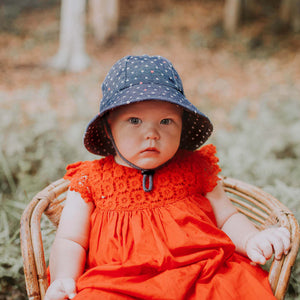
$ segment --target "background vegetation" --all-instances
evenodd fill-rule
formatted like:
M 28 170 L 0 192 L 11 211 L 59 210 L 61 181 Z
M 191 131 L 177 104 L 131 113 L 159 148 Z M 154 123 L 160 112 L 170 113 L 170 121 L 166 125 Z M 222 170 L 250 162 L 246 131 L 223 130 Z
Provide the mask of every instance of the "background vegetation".
M 1 6 L 0 53 L 0 209 L 0 299 L 25 299 L 19 236 L 19 222 L 22 211 L 33 196 L 47 184 L 63 175 L 65 166 L 77 160 L 94 159 L 84 150 L 81 140 L 86 123 L 98 112 L 99 84 L 114 61 L 127 54 L 161 54 L 172 60 L 182 76 L 188 98 L 212 119 L 216 129 L 211 141 L 217 145 L 223 175 L 235 177 L 261 187 L 278 198 L 295 213 L 300 221 L 299 203 L 300 187 L 300 124 L 299 113 L 300 109 L 299 54 L 299 34 L 273 32 L 276 7 L 262 7 L 259 16 L 244 24 L 237 35 L 229 39 L 224 35 L 220 22 L 222 15 L 222 1 L 168 1 L 163 6 L 153 0 L 151 5 L 133 0 L 127 1 L 128 7 L 123 7 L 118 36 L 101 46 L 95 46 L 88 32 L 87 49 L 94 62 L 88 71 L 77 74 L 60 73 L 44 67 L 46 61 L 57 50 L 59 21 L 59 1 L 29 1 L 4 1 Z M 300 299 L 300 262 L 298 257 L 292 276 L 287 299 Z M 53 238 L 53 229 L 47 221 L 43 219 L 43 228 L 47 250 Z

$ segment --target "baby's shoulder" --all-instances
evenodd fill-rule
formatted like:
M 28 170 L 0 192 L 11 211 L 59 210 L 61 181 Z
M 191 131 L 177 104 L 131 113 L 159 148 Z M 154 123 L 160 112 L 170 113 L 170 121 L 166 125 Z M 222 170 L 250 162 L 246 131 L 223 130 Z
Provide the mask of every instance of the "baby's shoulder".
M 96 160 L 90 161 L 81 161 L 68 165 L 66 169 L 66 173 L 63 179 L 70 180 L 69 189 L 80 193 L 85 202 L 94 201 L 93 196 L 93 192 L 98 185 L 99 187 L 99 182 L 100 178 L 103 173 L 105 168 L 105 163 L 110 159 L 104 158 Z
M 195 151 L 190 151 L 184 150 L 179 153 L 178 158 L 183 164 L 202 165 L 207 165 L 214 164 L 218 163 L 219 159 L 216 155 L 216 147 L 212 144 L 208 144 Z
M 109 160 L 108 157 L 90 161 L 80 161 L 70 164 L 66 167 L 66 173 L 64 177 L 65 179 L 69 179 L 75 176 L 88 176 L 96 172 L 98 172 L 102 170 Z

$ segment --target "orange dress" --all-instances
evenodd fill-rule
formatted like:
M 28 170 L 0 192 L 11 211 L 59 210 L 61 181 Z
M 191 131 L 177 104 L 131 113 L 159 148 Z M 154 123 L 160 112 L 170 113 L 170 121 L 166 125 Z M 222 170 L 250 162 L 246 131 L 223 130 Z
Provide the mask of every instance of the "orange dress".
M 65 178 L 71 180 L 70 189 L 79 192 L 84 200 L 94 202 L 95 208 L 90 218 L 91 226 L 89 250 L 87 254 L 86 270 L 77 283 L 78 295 L 73 299 L 178 299 L 275 299 L 268 283 L 267 273 L 259 267 L 252 266 L 247 258 L 235 253 L 235 246 L 226 234 L 217 227 L 211 205 L 204 195 L 216 186 L 220 170 L 213 145 L 208 145 L 195 152 L 179 151 L 169 163 L 156 171 L 153 177 L 153 191 L 144 193 L 142 186 L 142 176 L 140 171 L 116 164 L 112 156 L 93 161 L 79 162 L 68 166 Z

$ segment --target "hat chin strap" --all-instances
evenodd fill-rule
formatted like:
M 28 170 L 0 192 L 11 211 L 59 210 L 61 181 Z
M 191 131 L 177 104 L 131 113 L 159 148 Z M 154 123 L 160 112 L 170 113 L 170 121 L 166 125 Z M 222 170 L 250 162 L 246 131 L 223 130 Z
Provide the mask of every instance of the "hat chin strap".
M 125 158 L 120 152 L 115 143 L 111 130 L 106 118 L 105 119 L 105 124 L 107 132 L 115 150 L 122 160 L 130 166 L 136 169 L 141 171 L 141 173 L 143 176 L 143 189 L 145 192 L 149 192 L 152 191 L 153 187 L 153 176 L 155 172 L 155 170 L 166 164 L 166 163 L 156 168 L 152 169 L 144 169 L 137 166 Z M 148 182 L 148 188 L 147 185 L 147 180 Z

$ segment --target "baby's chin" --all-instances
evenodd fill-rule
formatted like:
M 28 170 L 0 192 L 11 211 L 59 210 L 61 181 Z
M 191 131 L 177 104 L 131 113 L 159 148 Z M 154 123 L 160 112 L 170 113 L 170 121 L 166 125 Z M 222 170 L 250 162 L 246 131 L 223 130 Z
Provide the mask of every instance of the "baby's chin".
M 141 169 L 147 170 L 154 169 L 155 169 L 161 166 L 163 164 L 155 163 L 136 163 L 135 165 Z
M 165 163 L 165 161 L 152 157 L 145 157 L 140 159 L 134 160 L 128 159 L 131 163 L 139 168 L 147 170 L 151 169 L 155 169 L 159 167 Z M 133 168 L 133 167 L 121 158 L 117 156 L 115 156 L 115 160 L 117 164 Z
M 148 170 L 151 169 L 155 169 L 161 166 L 165 163 L 165 161 L 159 160 L 152 158 L 146 158 L 148 159 L 143 159 L 136 161 L 135 165 L 142 169 Z

